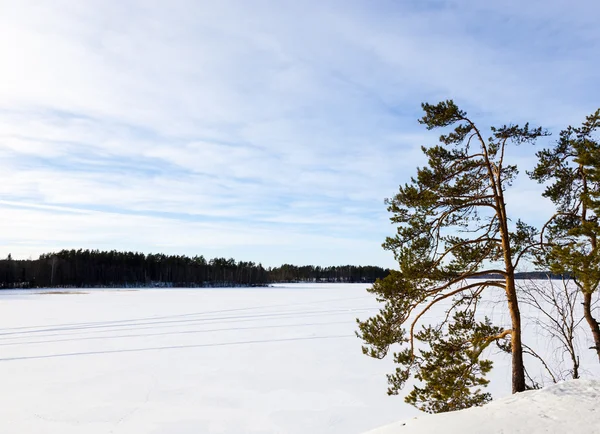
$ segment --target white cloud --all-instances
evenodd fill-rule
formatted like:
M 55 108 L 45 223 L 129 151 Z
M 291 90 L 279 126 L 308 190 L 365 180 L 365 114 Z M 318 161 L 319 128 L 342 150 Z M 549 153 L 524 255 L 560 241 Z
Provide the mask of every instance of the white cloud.
M 594 107 L 600 93 L 594 75 L 600 31 L 588 14 L 575 13 L 563 3 L 524 5 L 511 2 L 501 5 L 457 2 L 263 1 L 175 1 L 169 2 L 125 1 L 0 1 L 0 55 L 4 60 L 0 78 L 0 254 L 33 255 L 64 245 L 144 250 L 221 251 L 223 255 L 264 262 L 392 263 L 379 244 L 391 232 L 383 203 L 424 161 L 418 146 L 436 141 L 437 133 L 424 131 L 416 122 L 420 101 L 452 97 L 485 124 L 530 120 L 556 129 L 578 121 Z M 540 219 L 539 187 L 522 179 L 509 207 Z M 531 149 L 518 148 L 513 155 L 529 164 Z M 581 7 L 598 8 L 592 1 Z

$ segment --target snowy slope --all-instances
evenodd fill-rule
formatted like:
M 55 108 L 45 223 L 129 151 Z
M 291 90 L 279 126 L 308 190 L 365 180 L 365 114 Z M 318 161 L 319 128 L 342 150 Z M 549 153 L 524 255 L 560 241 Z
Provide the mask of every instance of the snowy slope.
M 456 434 L 525 434 L 560 433 L 595 434 L 600 432 L 600 380 L 572 380 L 556 384 L 540 390 L 526 392 L 500 399 L 482 407 L 442 414 L 421 416 L 371 431 L 367 434 L 426 434 L 433 433 Z

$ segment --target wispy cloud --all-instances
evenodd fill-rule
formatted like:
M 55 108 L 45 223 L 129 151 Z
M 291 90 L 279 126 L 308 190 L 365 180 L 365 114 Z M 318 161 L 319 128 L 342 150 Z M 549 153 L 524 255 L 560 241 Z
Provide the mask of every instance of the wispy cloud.
M 418 146 L 436 141 L 437 136 L 418 127 L 419 102 L 453 98 L 484 124 L 531 121 L 556 131 L 570 123 L 577 123 L 598 105 L 600 90 L 595 79 L 600 32 L 594 18 L 599 11 L 595 2 L 505 2 L 499 4 L 471 1 L 280 1 L 162 2 L 128 1 L 62 1 L 1 2 L 0 51 L 3 61 L 0 78 L 0 255 L 28 256 L 63 247 L 111 248 L 231 256 L 273 265 L 285 262 L 310 263 L 376 263 L 392 266 L 392 258 L 379 247 L 384 237 L 392 233 L 383 203 L 423 162 Z M 539 187 L 522 178 L 510 201 L 526 220 L 540 222 L 549 207 L 539 198 Z M 512 150 L 515 157 L 529 165 L 532 149 L 523 147 Z

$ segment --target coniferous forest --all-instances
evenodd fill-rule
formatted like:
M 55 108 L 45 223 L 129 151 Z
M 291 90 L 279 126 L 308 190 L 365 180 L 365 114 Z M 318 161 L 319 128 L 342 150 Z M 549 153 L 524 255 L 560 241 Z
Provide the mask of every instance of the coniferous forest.
M 207 259 L 203 256 L 190 257 L 179 255 L 149 254 L 130 252 L 87 250 L 78 249 L 42 254 L 37 260 L 14 260 L 10 255 L 5 259 L 0 261 L 0 288 L 81 287 L 196 287 L 261 286 L 278 282 L 358 282 L 368 283 L 387 276 L 390 270 L 375 266 L 298 266 L 286 264 L 273 268 L 264 268 L 260 263 L 237 261 L 233 259 L 219 258 Z

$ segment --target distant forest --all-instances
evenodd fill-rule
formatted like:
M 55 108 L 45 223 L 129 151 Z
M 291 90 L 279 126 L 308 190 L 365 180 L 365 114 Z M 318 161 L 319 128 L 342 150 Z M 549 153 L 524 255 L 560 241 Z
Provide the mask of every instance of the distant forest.
M 130 252 L 87 250 L 79 249 L 43 254 L 36 260 L 13 260 L 11 256 L 0 261 L 0 289 L 16 288 L 65 287 L 213 287 L 236 286 L 264 286 L 270 283 L 285 282 L 327 282 L 370 283 L 389 274 L 389 269 L 373 266 L 298 266 L 286 264 L 273 268 L 264 268 L 260 263 L 237 261 L 233 259 L 217 258 L 208 260 L 203 256 L 190 257 L 177 255 L 149 254 Z

